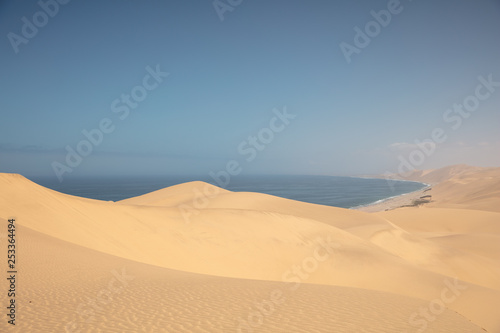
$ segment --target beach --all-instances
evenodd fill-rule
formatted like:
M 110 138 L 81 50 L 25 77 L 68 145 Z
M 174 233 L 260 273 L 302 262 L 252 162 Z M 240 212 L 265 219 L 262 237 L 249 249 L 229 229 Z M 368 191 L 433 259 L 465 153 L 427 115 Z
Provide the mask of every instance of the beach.
M 379 176 L 379 178 L 388 180 L 388 182 L 401 180 L 422 182 L 428 186 L 420 190 L 387 199 L 368 205 L 356 208 L 358 210 L 368 212 L 377 212 L 412 206 L 425 207 L 469 208 L 500 212 L 500 206 L 495 201 L 498 191 L 499 186 L 496 168 L 480 168 L 463 165 L 458 165 L 435 170 L 417 170 L 405 175 L 399 175 L 395 174 L 389 175 Z
M 390 198 L 368 205 L 354 208 L 357 210 L 365 212 L 377 212 L 399 208 L 406 206 L 411 206 L 415 204 L 415 201 L 420 199 L 428 195 L 432 195 L 428 192 L 432 190 L 432 188 L 430 185 L 429 187 L 424 189 L 408 193 L 398 196 Z
M 203 182 L 185 183 L 117 202 L 79 198 L 42 187 L 17 174 L 0 174 L 0 218 L 2 225 L 0 247 L 6 250 L 10 239 L 15 238 L 17 258 L 14 283 L 2 278 L 2 308 L 14 315 L 15 325 L 9 324 L 5 315 L 0 325 L 1 331 L 40 332 L 430 332 L 500 332 L 497 310 L 500 305 L 500 227 L 499 223 L 500 168 L 478 168 L 461 165 L 408 175 L 408 180 L 432 184 L 428 188 L 357 210 L 316 205 L 257 193 L 228 191 Z M 6 225 L 15 226 L 15 237 L 10 237 Z M 13 283 L 16 296 L 6 296 Z M 426 203 L 414 205 L 415 201 L 425 196 Z M 13 299 L 14 310 L 7 309 Z

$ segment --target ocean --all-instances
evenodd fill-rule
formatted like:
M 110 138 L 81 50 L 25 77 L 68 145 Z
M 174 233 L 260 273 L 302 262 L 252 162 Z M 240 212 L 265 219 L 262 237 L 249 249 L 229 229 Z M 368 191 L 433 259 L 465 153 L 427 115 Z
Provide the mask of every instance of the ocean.
M 255 176 L 243 175 L 241 176 L 233 177 L 225 188 L 232 191 L 241 192 L 257 192 L 310 203 L 346 208 L 353 208 L 370 204 L 424 188 L 426 184 L 408 181 L 388 181 L 381 179 L 330 176 Z M 63 193 L 92 199 L 117 201 L 140 195 L 170 186 L 190 181 L 199 180 L 204 181 L 217 185 L 213 180 L 206 178 L 182 176 L 184 177 L 130 177 L 70 179 L 59 182 L 53 179 L 39 178 L 30 179 L 38 184 Z

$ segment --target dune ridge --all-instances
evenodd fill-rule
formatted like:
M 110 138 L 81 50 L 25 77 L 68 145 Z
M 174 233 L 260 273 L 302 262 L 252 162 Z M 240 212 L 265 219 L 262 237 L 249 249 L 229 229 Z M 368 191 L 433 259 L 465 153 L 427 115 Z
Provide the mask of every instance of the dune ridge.
M 14 216 L 21 227 L 27 259 L 25 269 L 32 272 L 24 285 L 26 295 L 36 294 L 41 303 L 52 305 L 48 294 L 68 305 L 62 320 L 50 317 L 23 296 L 21 304 L 27 310 L 18 320 L 34 330 L 37 322 L 60 329 L 73 320 L 90 330 L 116 331 L 215 332 L 219 331 L 292 332 L 350 332 L 357 324 L 369 332 L 415 332 L 425 326 L 428 332 L 499 332 L 500 326 L 495 310 L 500 306 L 499 229 L 500 213 L 494 204 L 500 193 L 500 168 L 455 167 L 413 174 L 417 181 L 436 181 L 431 189 L 433 202 L 423 206 L 371 213 L 304 203 L 257 193 L 235 193 L 201 182 L 182 184 L 118 202 L 107 202 L 76 197 L 49 190 L 15 174 L 0 174 L 0 219 Z M 131 315 L 125 319 L 110 312 L 89 324 L 71 310 L 96 284 L 86 281 L 79 291 L 70 292 L 72 284 L 83 283 L 76 273 L 79 269 L 103 279 L 110 269 L 129 266 L 147 285 L 134 288 L 110 307 Z M 276 318 L 261 313 L 262 320 L 253 326 L 247 322 L 253 306 L 260 299 L 269 301 L 269 290 L 279 289 L 288 296 L 283 305 L 276 303 Z M 157 306 L 142 329 L 131 323 L 137 315 L 126 310 L 149 300 Z M 49 284 L 36 292 L 44 279 L 50 280 L 51 271 L 37 262 L 46 262 L 49 267 L 61 265 L 69 269 L 58 273 L 65 287 L 60 290 Z M 159 295 L 174 295 L 178 306 L 158 299 Z M 427 318 L 418 312 L 426 308 L 440 313 Z M 93 258 L 100 268 L 91 269 L 85 258 Z M 212 285 L 207 292 L 195 287 L 196 283 Z M 453 291 L 457 294 L 450 303 L 442 296 Z M 36 251 L 33 244 L 38 246 L 51 254 L 46 256 Z M 213 318 L 208 322 L 195 312 L 200 311 Z M 216 315 L 216 308 L 225 308 L 229 305 L 222 315 Z M 435 310 L 431 304 L 443 304 L 443 309 Z M 53 249 L 55 243 L 60 249 L 57 254 Z M 189 294 L 189 301 L 180 299 Z

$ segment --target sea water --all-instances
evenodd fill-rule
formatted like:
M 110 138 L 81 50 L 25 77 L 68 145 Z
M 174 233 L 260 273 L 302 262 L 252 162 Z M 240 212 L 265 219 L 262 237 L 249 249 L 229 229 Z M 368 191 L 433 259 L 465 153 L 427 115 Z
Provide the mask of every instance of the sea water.
M 357 207 L 370 204 L 424 188 L 426 184 L 408 181 L 389 181 L 381 179 L 329 176 L 276 175 L 258 176 L 243 175 L 233 177 L 224 188 L 238 192 L 257 192 L 310 203 L 347 208 Z M 147 193 L 170 186 L 190 181 L 200 180 L 219 185 L 208 177 L 169 176 L 171 177 L 126 177 L 104 178 L 86 178 L 70 179 L 59 182 L 53 179 L 33 178 L 32 180 L 41 185 L 66 194 L 107 201 L 118 201 Z

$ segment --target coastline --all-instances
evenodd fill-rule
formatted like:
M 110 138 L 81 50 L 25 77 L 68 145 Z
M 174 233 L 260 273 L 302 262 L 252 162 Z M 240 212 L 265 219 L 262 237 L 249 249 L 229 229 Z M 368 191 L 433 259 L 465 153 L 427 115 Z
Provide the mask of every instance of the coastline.
M 500 251 L 500 234 L 498 200 L 500 196 L 500 169 L 475 169 L 465 166 L 453 166 L 435 171 L 420 179 L 422 184 L 434 184 L 358 209 L 381 212 L 364 214 L 358 211 L 305 203 L 257 193 L 227 191 L 215 197 L 222 189 L 201 181 L 184 183 L 114 203 L 89 200 L 49 190 L 17 174 L 0 174 L 0 204 L 9 210 L 0 212 L 0 222 L 15 222 L 23 241 L 19 241 L 19 253 L 23 253 L 23 289 L 26 315 L 15 325 L 24 332 L 41 323 L 47 323 L 48 330 L 59 331 L 69 327 L 85 330 L 109 331 L 126 325 L 133 331 L 162 331 L 157 318 L 149 316 L 144 304 L 171 311 L 162 315 L 161 322 L 168 330 L 177 332 L 208 331 L 250 331 L 247 318 L 264 315 L 259 309 L 270 304 L 277 310 L 286 298 L 286 310 L 279 319 L 262 321 L 264 331 L 295 331 L 297 326 L 316 327 L 318 331 L 352 332 L 352 325 L 341 324 L 356 322 L 361 327 L 376 327 L 379 332 L 411 330 L 409 320 L 421 309 L 429 309 L 452 281 L 460 286 L 460 302 L 446 302 L 442 315 L 429 325 L 428 332 L 478 333 L 499 331 L 500 325 L 496 311 L 500 305 L 500 269 L 497 264 Z M 99 301 L 103 309 L 92 323 L 79 310 Z M 359 304 L 367 305 L 362 311 L 368 315 L 359 320 Z M 72 321 L 49 320 L 54 314 Z M 138 323 L 132 319 L 139 315 L 146 319 Z M 418 206 L 425 201 L 432 201 L 423 208 Z M 404 209 L 392 209 L 406 205 L 412 206 Z M 302 283 L 298 292 L 292 288 Z M 111 281 L 105 290 L 102 284 Z
M 431 196 L 432 184 L 422 183 L 427 186 L 419 190 L 380 200 L 377 201 L 370 204 L 351 208 L 349 209 L 356 210 L 366 212 L 371 212 L 369 213 L 391 210 L 408 206 L 416 206 L 415 201 L 427 196 Z M 423 203 L 431 202 L 426 200 Z

